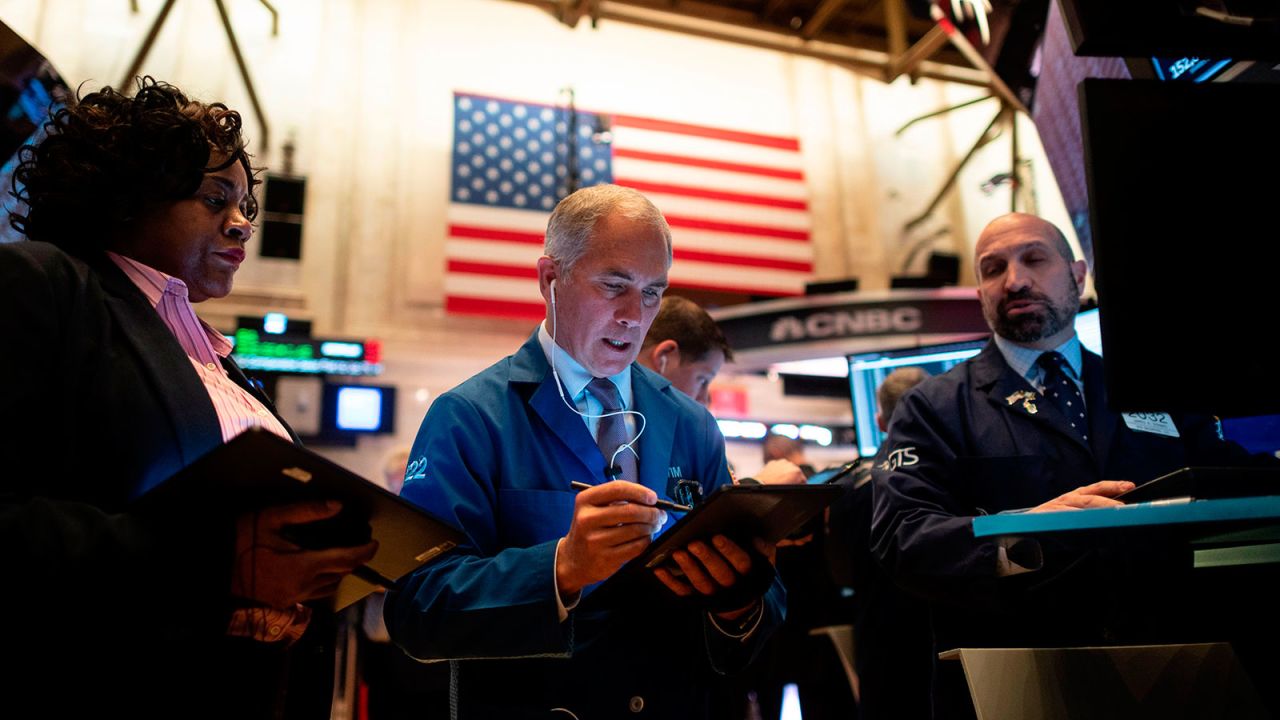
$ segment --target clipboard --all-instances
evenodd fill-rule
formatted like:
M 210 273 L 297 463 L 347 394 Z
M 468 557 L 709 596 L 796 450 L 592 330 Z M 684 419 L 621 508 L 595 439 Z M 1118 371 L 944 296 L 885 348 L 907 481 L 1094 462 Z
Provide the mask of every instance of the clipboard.
M 262 429 L 253 428 L 214 449 L 136 500 L 133 509 L 142 516 L 161 513 L 172 522 L 174 518 L 220 514 L 229 517 L 274 505 L 321 500 L 339 500 L 344 507 L 334 518 L 286 528 L 286 537 L 306 549 L 361 545 L 374 538 L 380 544 L 373 559 L 342 580 L 332 601 L 333 611 L 341 610 L 383 586 L 387 586 L 465 540 L 463 532 L 378 485 L 309 450 Z
M 654 569 L 668 564 L 675 565 L 670 554 L 696 540 L 707 540 L 720 533 L 753 554 L 751 539 L 758 537 L 769 543 L 775 543 L 786 537 L 845 493 L 845 488 L 833 485 L 723 485 L 650 544 L 640 555 L 630 561 L 597 587 L 590 595 L 598 601 L 618 598 L 644 587 L 658 588 L 668 595 L 673 595 L 653 574 Z M 754 573 L 744 580 L 764 586 L 756 589 L 762 592 L 773 579 L 773 568 L 769 566 L 766 573 L 758 576 Z
M 1127 504 L 1132 504 L 1179 499 L 1197 500 L 1280 495 L 1280 467 L 1224 467 L 1201 466 L 1182 468 L 1151 480 L 1113 498 Z

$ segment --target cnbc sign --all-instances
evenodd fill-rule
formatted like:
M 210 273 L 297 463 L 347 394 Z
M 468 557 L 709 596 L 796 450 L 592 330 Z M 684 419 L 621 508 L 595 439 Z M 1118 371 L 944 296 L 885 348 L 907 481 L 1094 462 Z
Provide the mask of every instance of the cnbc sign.
M 973 289 L 946 289 L 942 290 L 906 290 L 875 293 L 855 293 L 761 302 L 721 309 L 712 313 L 735 353 L 760 349 L 779 349 L 789 345 L 800 346 L 819 342 L 829 346 L 833 341 L 934 335 L 983 334 L 989 332 Z
M 920 308 L 912 305 L 892 308 L 848 309 L 815 312 L 802 315 L 785 315 L 773 321 L 769 329 L 770 338 L 774 343 L 869 335 L 898 334 L 918 334 L 923 326 L 923 316 Z

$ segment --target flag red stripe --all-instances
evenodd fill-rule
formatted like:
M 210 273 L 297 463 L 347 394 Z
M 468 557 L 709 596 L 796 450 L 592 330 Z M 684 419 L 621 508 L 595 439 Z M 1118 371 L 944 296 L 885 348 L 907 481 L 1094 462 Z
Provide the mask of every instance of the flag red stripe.
M 768 257 L 734 255 L 696 250 L 686 250 L 676 249 L 674 253 L 675 259 L 750 267 L 759 267 L 795 271 L 812 272 L 812 263 L 805 261 L 797 261 L 785 260 Z
M 749 295 L 779 297 L 790 297 L 803 295 L 802 291 L 784 291 L 754 287 L 748 287 L 709 281 L 689 282 L 676 281 L 671 283 L 669 287 L 680 288 L 710 290 L 715 290 Z
M 497 300 L 481 298 L 452 296 L 446 296 L 446 311 L 450 313 L 505 317 L 519 319 L 541 319 L 546 315 L 545 305 L 541 303 Z
M 626 158 L 736 172 L 800 181 L 804 179 L 802 171 L 791 170 L 762 166 L 691 157 L 614 147 L 611 152 L 615 158 Z
M 812 263 L 805 261 L 793 261 L 764 257 L 748 256 L 692 250 L 675 249 L 675 260 L 682 260 L 748 267 L 771 268 L 789 271 L 812 272 Z M 517 266 L 467 260 L 449 259 L 447 263 L 447 272 L 525 279 L 537 279 L 536 267 Z
M 540 319 L 545 317 L 545 305 L 540 303 L 499 300 L 451 295 L 446 297 L 445 310 L 450 313 L 495 316 L 522 319 Z M 676 288 L 713 290 L 757 296 L 782 297 L 793 297 L 802 295 L 801 291 L 785 291 L 721 283 L 675 281 L 669 287 Z
M 704 188 L 615 177 L 615 183 L 643 192 L 667 194 L 739 203 L 804 211 L 808 209 L 807 202 L 803 200 L 723 191 Z
M 682 228 L 797 241 L 808 241 L 810 237 L 808 231 L 718 221 L 674 215 L 666 215 L 667 222 L 672 227 Z M 450 224 L 448 236 L 453 237 L 500 241 L 507 241 L 539 245 L 543 245 L 543 236 L 539 234 L 510 231 L 487 227 Z
M 544 245 L 544 234 L 503 230 L 487 227 L 453 224 L 449 224 L 448 229 L 448 236 L 455 237 L 517 242 L 519 243 Z
M 528 279 L 537 279 L 537 267 L 516 266 L 472 261 L 449 259 L 447 263 L 447 272 L 497 276 Z
M 625 115 L 612 115 L 614 126 L 659 131 L 722 140 L 799 152 L 799 141 L 793 138 L 722 129 L 685 123 Z
M 768 237 L 789 240 L 809 242 L 810 237 L 807 231 L 725 222 L 678 216 L 669 215 L 664 216 L 671 227 L 719 232 L 761 237 Z

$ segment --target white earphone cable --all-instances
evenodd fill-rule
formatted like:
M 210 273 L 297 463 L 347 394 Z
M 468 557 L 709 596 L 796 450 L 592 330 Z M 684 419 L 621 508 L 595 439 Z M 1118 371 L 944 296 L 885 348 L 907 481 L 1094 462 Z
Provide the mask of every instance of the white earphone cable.
M 564 404 L 573 412 L 584 418 L 594 418 L 601 419 L 621 415 L 636 415 L 639 420 L 638 430 L 633 438 L 626 443 L 620 444 L 609 459 L 609 466 L 614 467 L 619 454 L 625 450 L 630 451 L 639 460 L 638 452 L 633 447 L 643 434 L 647 423 L 644 413 L 634 410 L 620 410 L 599 414 L 583 413 L 566 397 L 563 385 L 560 380 L 556 366 L 556 356 L 558 352 L 558 345 L 556 341 L 557 328 L 555 286 L 555 281 L 551 280 L 550 288 L 552 319 L 551 336 L 552 340 L 551 367 L 557 390 Z M 640 478 L 635 478 L 634 481 L 638 482 Z

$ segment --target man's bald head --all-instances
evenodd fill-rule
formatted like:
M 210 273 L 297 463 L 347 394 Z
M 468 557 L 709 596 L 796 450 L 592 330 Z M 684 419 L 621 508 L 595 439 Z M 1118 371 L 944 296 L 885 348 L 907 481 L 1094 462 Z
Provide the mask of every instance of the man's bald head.
M 977 258 L 981 258 L 983 251 L 996 237 L 1013 232 L 1038 235 L 1048 242 L 1067 263 L 1074 262 L 1074 255 L 1070 244 L 1065 236 L 1057 226 L 1037 216 L 1025 213 L 1012 212 L 996 218 L 987 224 L 979 235 L 975 250 L 975 268 L 979 267 Z
M 1085 261 L 1073 261 L 1070 246 L 1062 232 L 1052 224 L 1036 216 L 1023 213 L 1010 213 L 994 220 L 983 229 L 975 248 L 975 266 L 978 282 L 978 294 L 987 323 L 997 335 L 1026 347 L 1044 350 L 1056 347 L 1070 338 L 1074 331 L 1072 323 L 1077 311 L 1086 272 Z

